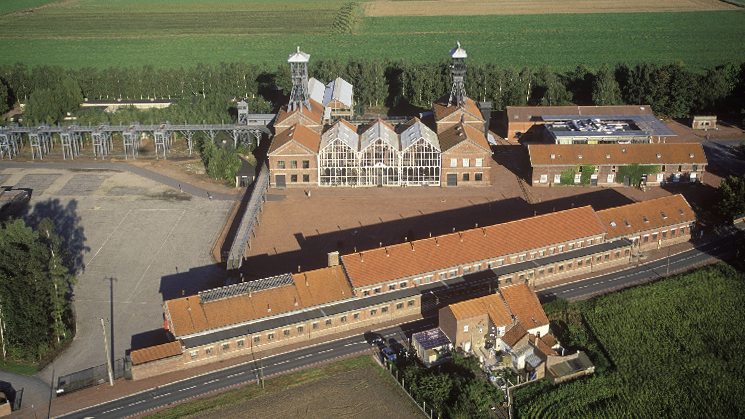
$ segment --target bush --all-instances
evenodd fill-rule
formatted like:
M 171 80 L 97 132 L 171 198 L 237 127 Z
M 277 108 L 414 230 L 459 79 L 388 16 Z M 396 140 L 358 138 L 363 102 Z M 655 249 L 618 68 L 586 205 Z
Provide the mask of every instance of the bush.
M 635 186 L 640 185 L 642 177 L 648 175 L 659 172 L 661 166 L 653 165 L 646 165 L 632 164 L 627 166 L 621 166 L 618 168 L 616 178 L 618 182 L 624 182 L 626 175 L 630 176 L 630 185 Z

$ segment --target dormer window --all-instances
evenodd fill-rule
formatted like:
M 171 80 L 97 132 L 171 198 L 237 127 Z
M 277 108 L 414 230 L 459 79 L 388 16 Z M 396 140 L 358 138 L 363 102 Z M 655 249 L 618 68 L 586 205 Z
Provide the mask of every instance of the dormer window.
M 622 150 L 622 154 L 623 152 L 624 154 L 627 152 L 626 148 L 623 148 Z
M 556 155 L 555 154 L 551 154 L 551 159 L 555 159 L 556 157 Z
M 646 216 L 643 216 L 643 221 L 644 219 L 645 223 L 648 223 L 649 221 Z
M 606 158 L 609 159 L 610 159 L 610 154 L 606 154 Z
M 631 227 L 631 226 L 628 221 L 625 221 L 625 223 L 627 227 Z
M 684 215 L 684 211 L 682 209 L 678 209 L 678 210 L 680 214 L 680 215 Z
M 661 154 L 656 154 L 656 156 L 658 159 L 661 158 Z
M 663 218 L 663 219 L 667 219 L 667 217 L 664 212 L 661 212 L 661 214 Z
M 579 159 L 582 159 L 582 155 L 580 153 L 578 156 Z
M 694 158 L 694 154 L 692 153 L 690 153 L 689 156 L 690 158 Z
M 616 223 L 612 221 L 611 223 L 610 221 L 610 226 L 612 227 L 616 227 Z

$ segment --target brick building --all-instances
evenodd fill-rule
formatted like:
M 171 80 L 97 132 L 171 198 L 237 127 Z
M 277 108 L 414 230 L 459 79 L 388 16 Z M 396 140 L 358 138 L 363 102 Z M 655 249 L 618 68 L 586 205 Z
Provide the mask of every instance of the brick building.
M 598 211 L 596 213 L 607 229 L 606 240 L 611 241 L 626 239 L 634 243 L 634 248 L 646 249 L 663 247 L 690 240 L 696 217 L 692 209 L 684 197 L 680 194 L 652 200 L 640 202 Z
M 275 136 L 290 128 L 293 125 L 298 124 L 306 127 L 320 135 L 323 129 L 323 115 L 324 109 L 323 105 L 312 99 L 308 99 L 309 107 L 303 106 L 290 110 L 287 105 L 281 108 L 275 120 L 274 125 Z
M 296 187 L 310 187 L 318 184 L 318 157 L 317 152 L 320 141 L 320 135 L 306 126 L 296 123 L 274 137 L 267 154 L 270 171 L 270 185 L 275 188 Z
M 472 99 L 465 97 L 462 105 L 449 105 L 449 96 L 445 96 L 432 104 L 432 108 L 435 120 L 437 134 L 440 133 L 458 124 L 462 124 L 467 125 L 481 132 L 485 132 L 485 121 L 477 105 Z
M 562 173 L 574 170 L 573 184 L 581 184 L 583 175 L 582 171 L 592 167 L 593 172 L 590 176 L 590 186 L 628 186 L 631 180 L 624 175 L 624 169 L 634 165 L 646 166 L 651 171 L 646 177 L 646 185 L 655 186 L 671 182 L 676 183 L 691 183 L 702 182 L 707 164 L 707 160 L 701 145 L 697 143 L 656 143 L 654 144 L 577 144 L 569 145 L 547 144 L 532 144 L 528 146 L 532 171 L 532 185 L 537 186 L 550 186 L 562 183 Z
M 482 132 L 465 123 L 458 123 L 439 133 L 439 142 L 442 152 L 442 169 L 441 174 L 447 186 L 482 186 L 491 184 L 490 174 L 491 170 L 492 154 L 488 141 Z
M 648 104 L 639 106 L 541 106 L 533 107 L 523 106 L 506 108 L 507 140 L 512 143 L 521 143 L 544 142 L 547 138 L 545 127 L 545 123 L 568 122 L 574 120 L 583 121 L 588 120 L 603 119 L 607 122 L 630 122 L 636 127 L 635 131 L 641 131 L 643 136 L 647 137 L 649 142 L 663 142 L 666 137 L 676 135 L 653 115 L 652 109 Z M 590 138 L 585 138 L 584 141 L 594 141 Z M 594 130 L 589 128 L 583 132 L 589 132 Z M 578 130 L 578 134 L 584 131 Z M 618 141 L 624 141 L 621 137 Z

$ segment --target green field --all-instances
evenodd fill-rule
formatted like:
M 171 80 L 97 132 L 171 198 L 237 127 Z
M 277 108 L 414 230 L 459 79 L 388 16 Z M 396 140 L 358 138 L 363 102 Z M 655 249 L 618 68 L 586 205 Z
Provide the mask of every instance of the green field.
M 456 41 L 460 41 L 474 62 L 492 62 L 504 67 L 540 67 L 546 63 L 559 72 L 571 70 L 581 63 L 596 69 L 604 62 L 650 62 L 665 63 L 681 59 L 690 70 L 700 71 L 722 63 L 745 61 L 745 11 L 680 12 L 668 13 L 511 15 L 436 17 L 360 17 L 352 34 L 334 34 L 332 27 L 345 1 L 303 1 L 281 0 L 267 5 L 262 1 L 212 0 L 81 0 L 62 7 L 55 5 L 37 10 L 33 13 L 0 16 L 0 65 L 22 61 L 30 66 L 59 65 L 68 68 L 153 65 L 158 68 L 191 67 L 201 61 L 211 63 L 243 61 L 261 64 L 265 62 L 272 68 L 285 63 L 286 58 L 298 45 L 315 60 L 332 59 L 345 61 L 349 58 L 421 61 L 445 60 Z
M 537 383 L 515 391 L 519 418 L 689 418 L 741 418 L 745 412 L 745 357 L 739 345 L 745 332 L 745 274 L 724 263 L 720 263 L 652 284 L 569 305 L 563 313 L 551 315 L 553 332 L 564 336 L 564 345 L 585 341 L 600 371 L 593 376 L 554 387 L 547 383 Z
M 1 2 L 0 3 L 0 15 L 30 9 L 46 4 L 52 3 L 57 0 L 6 0 Z

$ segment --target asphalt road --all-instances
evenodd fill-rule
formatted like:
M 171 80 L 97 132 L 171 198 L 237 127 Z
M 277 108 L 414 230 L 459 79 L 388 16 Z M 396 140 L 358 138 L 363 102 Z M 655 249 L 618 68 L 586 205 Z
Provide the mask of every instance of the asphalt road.
M 202 395 L 236 386 L 249 384 L 260 385 L 259 377 L 268 377 L 344 357 L 374 350 L 363 335 L 359 335 L 266 358 L 170 384 L 66 415 L 58 418 L 125 418 L 170 405 Z M 433 327 L 437 322 L 435 318 L 428 318 L 409 325 L 399 326 L 386 329 L 376 332 L 386 338 L 386 343 L 391 338 L 404 342 L 414 332 Z
M 177 382 L 63 416 L 59 418 L 124 418 L 167 406 L 199 396 L 235 386 L 249 384 L 259 385 L 259 377 L 268 377 L 340 358 L 374 350 L 361 335 L 347 338 L 274 356 Z M 611 290 L 666 274 L 669 260 L 666 258 L 612 273 L 537 292 L 543 302 L 556 298 L 574 299 Z M 711 244 L 670 256 L 669 272 L 683 271 L 725 253 L 732 247 L 728 245 L 740 238 L 728 237 Z M 435 315 L 416 322 L 378 331 L 388 342 L 391 337 L 404 343 L 414 332 L 434 327 L 437 322 Z

